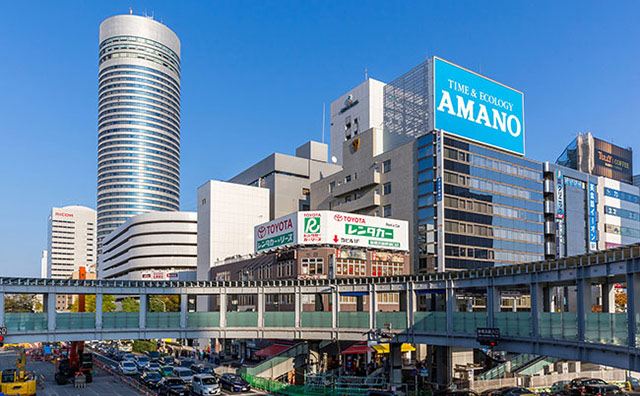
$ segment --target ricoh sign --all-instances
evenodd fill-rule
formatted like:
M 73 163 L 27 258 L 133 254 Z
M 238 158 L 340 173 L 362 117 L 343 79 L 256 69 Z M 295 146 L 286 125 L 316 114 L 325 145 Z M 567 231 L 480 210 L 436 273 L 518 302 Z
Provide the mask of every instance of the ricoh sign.
M 406 251 L 408 247 L 408 225 L 406 221 L 384 218 L 329 211 L 306 211 L 292 214 L 255 227 L 255 249 L 256 253 L 279 249 L 294 245 L 326 245 L 349 246 Z
M 524 156 L 524 97 L 523 93 L 434 56 L 432 64 L 433 85 L 433 107 L 432 112 L 434 129 L 444 131 L 465 138 L 519 154 Z

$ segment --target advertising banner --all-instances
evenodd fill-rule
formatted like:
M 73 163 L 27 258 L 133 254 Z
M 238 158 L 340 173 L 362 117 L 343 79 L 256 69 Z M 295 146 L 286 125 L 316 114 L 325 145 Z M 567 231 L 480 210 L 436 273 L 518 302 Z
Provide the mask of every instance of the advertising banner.
M 408 222 L 401 220 L 330 211 L 306 211 L 292 214 L 255 227 L 255 253 L 283 248 L 294 245 L 335 245 L 408 251 Z
M 595 138 L 594 139 L 594 174 L 619 180 L 631 183 L 633 178 L 632 151 Z
M 596 190 L 596 186 L 594 182 L 589 182 L 588 198 L 589 212 L 589 249 L 593 251 L 597 250 L 597 223 Z
M 432 69 L 433 73 L 433 89 L 434 93 L 433 108 L 434 128 L 465 138 L 519 154 L 524 156 L 524 96 L 521 92 L 466 69 L 434 56 Z

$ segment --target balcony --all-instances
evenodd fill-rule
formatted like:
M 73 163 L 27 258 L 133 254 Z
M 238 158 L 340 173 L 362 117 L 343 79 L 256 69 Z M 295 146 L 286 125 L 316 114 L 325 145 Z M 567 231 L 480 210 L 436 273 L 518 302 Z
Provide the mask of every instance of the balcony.
M 546 193 L 550 193 L 554 192 L 554 188 L 555 188 L 553 180 L 544 180 L 544 192 Z
M 544 233 L 547 234 L 555 234 L 556 230 L 556 227 L 555 222 L 547 221 L 544 224 Z
M 376 190 L 372 189 L 361 197 L 353 200 L 349 202 L 345 202 L 343 198 L 338 205 L 333 206 L 332 210 L 347 212 L 354 212 L 373 207 L 380 206 L 381 202 L 380 194 L 376 194 Z
M 555 209 L 554 211 L 555 206 L 553 201 L 545 201 L 544 204 L 544 212 L 547 213 L 555 213 Z
M 364 172 L 358 173 L 356 178 L 351 174 L 351 181 L 345 184 L 344 179 L 341 184 L 335 187 L 332 193 L 334 197 L 339 197 L 345 195 L 372 185 L 380 185 L 380 173 L 375 171 L 375 169 L 371 169 Z

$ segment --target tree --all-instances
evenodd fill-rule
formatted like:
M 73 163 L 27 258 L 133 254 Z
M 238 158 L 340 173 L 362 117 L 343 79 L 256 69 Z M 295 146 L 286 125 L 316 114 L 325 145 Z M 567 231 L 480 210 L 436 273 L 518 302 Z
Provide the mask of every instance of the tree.
M 149 303 L 149 312 L 178 312 L 180 307 L 178 295 L 171 295 L 167 296 L 161 295 L 155 295 L 150 298 Z
M 130 297 L 126 297 L 128 298 L 123 299 L 121 303 L 121 311 L 124 312 L 139 312 L 139 302 L 137 299 Z
M 627 306 L 627 293 L 625 292 L 618 292 L 616 293 L 615 294 L 615 303 L 616 309 L 621 311 L 625 311 Z
M 103 295 L 103 302 L 102 306 L 103 312 L 114 312 L 117 307 L 115 303 L 115 297 L 112 295 Z M 95 295 L 85 295 L 85 312 L 95 312 L 96 304 L 96 299 Z M 76 298 L 72 305 L 70 309 L 71 312 L 79 312 L 79 298 Z
M 38 311 L 42 311 L 42 304 L 40 303 L 35 295 L 23 294 L 6 294 L 5 297 L 5 312 L 10 313 L 32 313 Z

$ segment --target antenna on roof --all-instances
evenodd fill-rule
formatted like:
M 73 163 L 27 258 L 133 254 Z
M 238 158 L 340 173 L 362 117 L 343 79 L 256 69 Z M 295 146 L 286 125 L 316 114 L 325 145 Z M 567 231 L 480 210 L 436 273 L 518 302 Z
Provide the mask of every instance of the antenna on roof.
M 365 82 L 368 78 L 368 71 L 366 65 L 365 67 L 365 71 L 364 69 L 365 77 Z
M 129 7 L 129 10 L 131 16 L 132 14 L 132 7 Z

